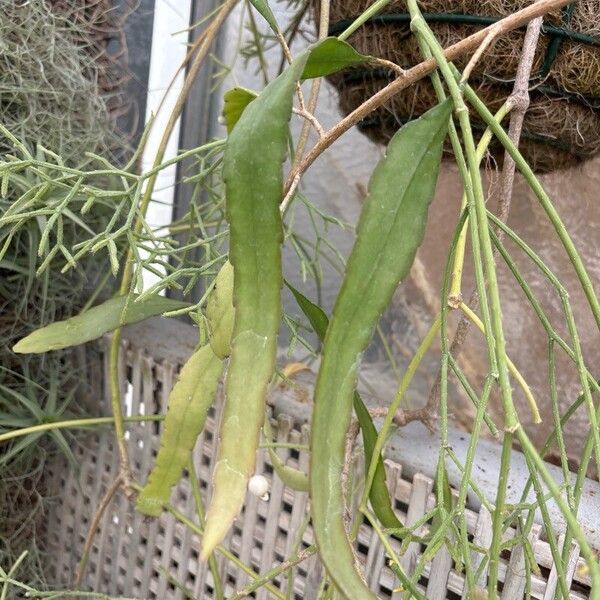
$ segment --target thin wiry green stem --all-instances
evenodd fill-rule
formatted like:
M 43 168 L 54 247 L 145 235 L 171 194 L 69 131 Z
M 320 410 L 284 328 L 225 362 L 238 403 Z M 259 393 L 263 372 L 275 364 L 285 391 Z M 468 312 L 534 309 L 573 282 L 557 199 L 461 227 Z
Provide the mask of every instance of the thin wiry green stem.
M 346 40 L 365 23 L 389 4 L 392 0 L 377 0 L 366 10 L 362 14 L 358 16 L 352 24 L 337 37 L 341 40 Z
M 413 583 L 407 576 L 402 566 L 398 555 L 392 546 L 388 537 L 382 529 L 377 519 L 373 513 L 366 508 L 361 512 L 366 516 L 379 538 L 389 558 L 389 565 L 402 584 L 404 590 L 408 591 L 416 598 L 420 600 L 425 600 L 424 596 L 422 595 Z
M 377 440 L 373 450 L 373 457 L 369 466 L 364 488 L 360 504 L 362 510 L 366 509 L 369 494 L 379 459 L 389 431 L 392 425 L 394 417 L 417 370 L 429 348 L 435 339 L 439 331 L 440 322 L 440 318 L 438 317 L 423 340 L 409 364 L 402 378 L 396 394 L 388 409 L 384 422 L 378 434 Z
M 190 454 L 187 470 L 196 510 L 200 524 L 204 526 L 206 516 L 198 477 L 192 456 Z M 208 565 L 213 578 L 214 597 L 218 600 L 223 600 L 224 596 L 223 585 L 220 576 L 217 562 L 213 552 L 208 560 Z
M 270 570 L 260 577 L 235 593 L 229 600 L 240 600 L 247 597 L 258 589 L 262 587 L 268 582 L 288 571 L 308 558 L 317 552 L 317 547 L 312 545 L 296 554 L 279 565 Z
M 591 575 L 592 581 L 590 596 L 591 600 L 596 600 L 600 599 L 600 567 L 596 556 L 589 544 L 578 522 L 575 514 L 571 510 L 564 498 L 560 489 L 549 472 L 546 466 L 528 437 L 524 430 L 521 427 L 516 433 L 522 448 L 526 454 L 531 460 L 562 513 L 570 528 L 572 535 L 580 546 L 581 553 L 585 560 Z
M 575 246 L 551 201 L 540 183 L 527 163 L 499 124 L 494 121 L 493 116 L 471 88 L 465 86 L 465 96 L 492 130 L 509 153 L 533 190 L 554 227 L 563 246 L 572 263 L 597 324 L 600 328 L 600 304 L 594 290 L 590 279 Z M 562 496 L 558 502 L 558 490 L 553 481 L 553 487 L 546 482 L 565 517 L 569 527 L 566 535 L 572 534 L 578 541 L 582 536 L 581 530 L 574 515 L 569 509 L 568 504 L 562 500 Z M 582 459 L 589 463 L 589 457 L 595 445 L 593 438 L 598 433 L 591 430 Z M 537 452 L 529 442 L 526 446 L 528 451 L 532 451 L 534 462 L 543 464 Z M 591 573 L 595 573 L 596 579 L 600 573 L 596 562 L 593 569 L 589 561 L 594 562 L 591 553 L 587 558 Z M 578 473 L 578 481 L 583 482 L 586 470 L 582 464 Z M 522 444 L 527 435 L 521 430 L 517 430 L 517 435 Z
M 558 344 L 571 360 L 578 365 L 578 371 L 580 375 L 585 374 L 588 390 L 600 391 L 598 384 L 583 362 L 582 353 L 577 353 L 565 342 L 551 325 L 540 304 L 514 262 L 509 256 L 497 237 L 493 233 L 494 241 L 506 263 L 526 296 L 547 333 L 549 340 L 549 344 Z M 565 315 L 571 315 L 566 318 L 572 324 L 570 332 L 572 336 L 577 334 L 567 291 L 556 277 L 543 262 L 541 258 L 515 233 L 491 215 L 489 216 L 516 245 L 529 257 L 559 294 Z M 573 488 L 568 484 L 569 478 L 565 480 L 569 502 L 575 515 L 580 501 L 583 489 L 583 484 L 593 450 L 596 445 L 597 430 L 591 425 L 581 457 L 580 465 Z M 558 428 L 554 429 L 541 451 L 541 457 L 545 454 L 554 440 L 558 441 L 559 449 L 565 445 L 560 442 L 562 435 L 562 428 L 579 405 L 585 402 L 589 413 L 591 398 L 585 391 L 560 419 Z M 572 535 L 568 527 L 563 548 L 563 560 L 567 560 Z M 596 420 L 600 419 L 600 404 L 594 409 Z M 561 461 L 565 466 L 567 459 L 566 454 L 561 450 Z M 526 495 L 532 482 L 530 478 L 525 487 L 524 494 Z M 549 363 L 550 375 L 552 372 L 552 363 Z M 551 395 L 553 388 L 551 381 Z
M 489 110 L 468 85 L 464 89 L 465 97 L 492 130 L 495 135 L 514 160 L 518 169 L 523 175 L 546 213 L 558 236 L 573 266 L 589 304 L 597 325 L 600 330 L 600 301 L 594 290 L 593 285 L 577 249 L 551 200 L 540 182 L 527 162 L 512 142 L 502 127 L 497 123 Z
M 91 418 L 76 419 L 48 422 L 17 429 L 0 434 L 0 443 L 6 442 L 12 439 L 32 434 L 60 429 L 77 428 L 81 429 L 103 425 L 107 425 L 114 424 L 115 420 L 114 417 L 93 417 Z M 152 421 L 160 421 L 164 419 L 164 415 L 134 415 L 123 418 L 124 423 L 130 423 Z
M 498 378 L 503 406 L 505 429 L 499 479 L 492 528 L 492 540 L 490 550 L 490 559 L 488 592 L 493 600 L 497 597 L 497 589 L 499 558 L 504 507 L 512 446 L 513 432 L 520 427 L 517 415 L 512 398 L 512 392 L 508 375 L 508 364 L 499 291 L 483 190 L 468 110 L 463 98 L 463 91 L 457 82 L 450 66 L 444 56 L 443 51 L 420 13 L 415 0 L 409 0 L 409 5 L 413 19 L 412 26 L 427 40 L 453 98 L 461 127 L 467 161 L 474 193 L 475 209 L 471 217 L 477 219 L 477 234 L 480 240 L 491 307 L 492 329 L 486 330 L 488 339 L 493 339 L 498 370 L 494 375 Z M 499 124 L 494 120 L 495 126 Z

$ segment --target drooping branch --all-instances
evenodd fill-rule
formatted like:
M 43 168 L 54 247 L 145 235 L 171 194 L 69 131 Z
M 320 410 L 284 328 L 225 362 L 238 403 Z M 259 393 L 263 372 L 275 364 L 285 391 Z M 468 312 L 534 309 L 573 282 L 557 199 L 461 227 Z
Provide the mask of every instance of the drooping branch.
M 532 20 L 528 26 L 518 67 L 514 87 L 508 101 L 511 106 L 511 113 L 509 125 L 509 134 L 514 144 L 518 145 L 521 135 L 524 117 L 529 105 L 529 82 L 542 22 L 542 16 Z M 515 172 L 515 163 L 506 151 L 502 176 L 499 206 L 499 217 L 504 223 L 507 219 L 510 211 Z M 467 338 L 472 321 L 464 314 L 460 320 L 449 349 L 452 356 L 456 358 L 460 352 Z M 426 405 L 417 411 L 417 418 L 425 416 L 430 422 L 436 410 L 440 395 L 440 373 L 430 392 Z M 468 305 L 475 311 L 479 301 L 477 293 L 472 291 Z M 497 255 L 496 247 L 493 256 Z

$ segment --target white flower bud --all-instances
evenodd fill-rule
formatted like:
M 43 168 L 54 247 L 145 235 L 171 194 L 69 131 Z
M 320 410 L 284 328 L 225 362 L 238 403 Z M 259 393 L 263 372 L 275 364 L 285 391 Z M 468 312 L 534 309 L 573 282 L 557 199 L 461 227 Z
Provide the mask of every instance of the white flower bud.
M 256 475 L 251 477 L 248 484 L 248 488 L 251 493 L 265 501 L 269 499 L 269 482 L 264 476 L 260 475 Z

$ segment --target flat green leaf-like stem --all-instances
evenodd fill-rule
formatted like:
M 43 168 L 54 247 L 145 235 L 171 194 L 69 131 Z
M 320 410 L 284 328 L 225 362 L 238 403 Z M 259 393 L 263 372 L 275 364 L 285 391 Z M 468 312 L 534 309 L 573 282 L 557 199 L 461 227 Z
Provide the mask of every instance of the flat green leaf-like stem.
M 313 45 L 299 57 L 256 98 L 246 106 L 228 138 L 223 160 L 223 177 L 225 182 L 227 215 L 230 226 L 230 247 L 229 258 L 234 270 L 233 302 L 235 309 L 230 362 L 225 384 L 226 398 L 220 433 L 220 441 L 213 479 L 213 493 L 208 510 L 201 556 L 205 560 L 223 539 L 242 506 L 249 477 L 254 473 L 260 430 L 263 423 L 267 387 L 274 373 L 278 333 L 281 317 L 281 287 L 282 283 L 281 250 L 283 231 L 279 206 L 282 199 L 283 183 L 282 165 L 286 156 L 293 99 L 297 84 L 307 70 L 310 77 L 324 75 L 350 64 L 337 56 L 327 62 L 322 47 L 339 48 L 339 43 L 326 40 Z
M 267 22 L 273 31 L 274 33 L 278 33 L 279 29 L 276 19 L 271 9 L 267 0 L 250 0 L 250 2 Z
M 213 402 L 218 384 L 223 368 L 223 360 L 215 355 L 209 344 L 198 349 L 188 360 L 182 369 L 177 382 L 170 393 L 161 442 L 155 465 L 150 474 L 146 485 L 141 491 L 136 504 L 137 510 L 144 514 L 155 517 L 160 515 L 164 505 L 169 501 L 171 489 L 179 480 L 183 470 L 189 461 L 190 454 L 205 423 L 208 411 Z
M 378 319 L 388 304 L 398 284 L 408 273 L 424 234 L 429 205 L 435 189 L 451 108 L 450 102 L 445 102 L 399 130 L 390 142 L 386 155 L 375 169 L 369 185 L 369 193 L 358 225 L 356 241 L 348 261 L 344 280 L 334 308 L 323 348 L 323 356 L 316 384 L 311 436 L 310 492 L 314 531 L 321 557 L 330 576 L 341 593 L 348 598 L 359 600 L 375 598 L 355 566 L 355 557 L 344 527 L 344 500 L 341 487 L 346 433 L 350 422 L 360 356 L 369 343 Z
M 372 60 L 370 56 L 364 55 L 359 53 L 349 44 L 334 37 L 324 39 L 324 40 L 314 47 L 302 75 L 302 79 L 309 79 L 317 77 L 327 76 L 347 67 L 359 65 Z
M 329 75 L 347 67 L 359 65 L 369 61 L 371 57 L 359 53 L 347 43 L 335 38 L 327 38 L 314 47 L 310 54 L 301 77 L 302 80 Z M 245 109 L 259 95 L 255 92 L 244 87 L 236 87 L 225 92 L 224 97 L 223 115 L 228 134 L 232 131 Z
M 207 300 L 206 315 L 209 328 L 209 342 L 215 354 L 222 359 L 229 356 L 231 348 L 231 342 L 235 313 L 233 302 L 233 268 L 230 262 L 226 262 L 217 275 L 214 287 Z
M 140 302 L 135 303 L 135 297 L 120 296 L 114 297 L 74 317 L 48 325 L 33 332 L 21 340 L 12 348 L 15 353 L 41 353 L 78 345 L 97 339 L 106 333 L 124 325 L 140 322 L 150 317 L 188 306 L 187 303 L 157 295 L 153 295 Z
M 227 214 L 230 225 L 230 249 L 229 258 L 234 270 L 234 299 L 235 315 L 231 347 L 231 357 L 225 385 L 226 396 L 217 461 L 215 466 L 213 494 L 207 513 L 207 520 L 201 556 L 207 558 L 217 544 L 222 541 L 243 503 L 248 479 L 254 473 L 260 429 L 264 418 L 264 406 L 267 387 L 274 371 L 277 347 L 277 337 L 281 316 L 281 246 L 283 234 L 279 205 L 283 186 L 282 165 L 286 155 L 289 120 L 291 116 L 293 95 L 307 59 L 305 54 L 265 88 L 261 95 L 249 104 L 229 136 L 224 156 L 223 174 L 226 187 Z

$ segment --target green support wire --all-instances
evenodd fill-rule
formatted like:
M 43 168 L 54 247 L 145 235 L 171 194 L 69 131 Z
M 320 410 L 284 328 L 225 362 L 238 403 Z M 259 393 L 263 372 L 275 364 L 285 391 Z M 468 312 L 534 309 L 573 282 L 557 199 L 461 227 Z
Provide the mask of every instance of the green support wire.
M 570 26 L 575 5 L 571 4 L 563 8 L 561 18 L 563 27 L 542 25 L 542 32 L 551 38 L 539 72 L 531 76 L 531 82 L 536 90 L 550 96 L 565 98 L 570 101 L 582 103 L 594 109 L 600 109 L 600 98 L 566 91 L 555 86 L 539 83 L 548 75 L 564 41 L 568 40 L 593 47 L 600 47 L 600 37 L 573 31 Z M 453 13 L 424 13 L 423 16 L 428 23 L 444 23 L 489 26 L 499 21 L 500 17 Z M 343 76 L 344 85 L 378 79 L 392 79 L 397 76 L 392 70 L 378 68 L 376 69 L 354 69 L 346 71 Z M 374 16 L 367 22 L 374 25 L 396 23 L 409 25 L 412 17 L 406 13 L 382 13 Z M 576 151 L 566 145 L 551 139 L 528 132 L 523 132 L 523 137 L 536 141 L 540 141 L 577 155 Z M 344 31 L 354 22 L 356 18 L 348 18 L 331 24 L 328 35 L 335 36 Z M 371 117 L 360 122 L 359 129 L 365 129 L 382 125 L 381 117 Z M 408 117 L 389 116 L 396 124 L 401 125 L 408 121 Z M 490 80 L 499 85 L 512 85 L 512 81 L 499 80 L 488 76 L 486 80 Z
M 551 39 L 543 62 L 540 74 L 541 77 L 545 77 L 549 73 L 559 51 L 564 39 L 564 37 L 554 34 L 550 34 Z M 561 18 L 563 24 L 567 27 L 570 25 L 574 7 L 574 5 L 572 4 L 563 8 Z
M 423 13 L 423 16 L 428 23 L 450 23 L 489 26 L 499 21 L 502 17 L 497 17 L 456 13 Z M 580 33 L 564 27 L 558 27 L 543 25 L 541 30 L 547 35 L 562 39 L 568 39 L 580 43 L 600 47 L 600 37 Z M 378 24 L 386 24 L 395 23 L 410 24 L 411 18 L 408 13 L 382 13 L 371 18 L 367 23 Z M 334 36 L 338 35 L 352 24 L 357 18 L 351 17 L 332 24 L 329 29 L 329 35 Z M 573 5 L 569 5 L 563 12 L 563 23 L 568 25 L 573 11 Z

